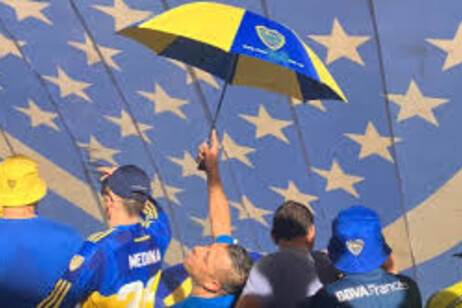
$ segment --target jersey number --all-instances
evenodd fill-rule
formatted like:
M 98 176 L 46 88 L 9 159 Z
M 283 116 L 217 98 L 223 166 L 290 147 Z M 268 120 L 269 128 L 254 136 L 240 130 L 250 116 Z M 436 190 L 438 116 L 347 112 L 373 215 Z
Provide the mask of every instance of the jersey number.
M 125 285 L 120 288 L 117 294 L 117 298 L 119 302 L 124 302 L 131 299 L 126 308 L 152 307 L 154 306 L 155 294 L 159 281 L 160 277 L 160 273 L 150 279 L 147 284 L 145 289 L 144 285 L 142 281 L 136 281 Z

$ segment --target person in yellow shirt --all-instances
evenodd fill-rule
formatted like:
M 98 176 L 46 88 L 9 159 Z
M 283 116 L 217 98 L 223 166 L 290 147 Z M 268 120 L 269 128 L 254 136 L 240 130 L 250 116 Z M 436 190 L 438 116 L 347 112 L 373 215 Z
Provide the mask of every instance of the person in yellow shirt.
M 461 281 L 437 293 L 430 297 L 427 303 L 426 308 L 462 308 L 462 281 Z M 462 258 L 462 253 L 453 255 L 457 257 Z

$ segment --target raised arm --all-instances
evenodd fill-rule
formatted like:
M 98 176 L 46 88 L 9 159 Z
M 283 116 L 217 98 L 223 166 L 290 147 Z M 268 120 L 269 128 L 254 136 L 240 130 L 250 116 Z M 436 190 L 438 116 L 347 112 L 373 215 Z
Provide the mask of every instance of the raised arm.
M 210 147 L 207 143 L 202 144 L 199 150 L 198 157 L 198 161 L 204 160 L 207 177 L 208 199 L 209 217 L 211 224 L 212 235 L 215 238 L 222 235 L 231 235 L 231 217 L 229 204 L 224 191 L 221 181 L 218 163 L 219 155 L 219 143 L 216 130 L 213 130 L 211 137 L 211 143 Z

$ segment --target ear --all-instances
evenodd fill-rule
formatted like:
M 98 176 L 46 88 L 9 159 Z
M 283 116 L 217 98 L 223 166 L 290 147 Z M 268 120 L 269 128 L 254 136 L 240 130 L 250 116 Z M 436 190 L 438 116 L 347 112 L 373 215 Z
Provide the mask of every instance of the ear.
M 383 269 L 387 272 L 393 274 L 398 274 L 398 272 L 395 260 L 393 254 L 390 254 L 389 258 L 387 259 L 381 267 Z
M 221 289 L 221 284 L 216 280 L 211 279 L 209 280 L 208 280 L 203 283 L 203 287 L 210 291 L 214 293 L 218 293 Z
M 315 229 L 315 225 L 313 224 L 311 224 L 305 238 L 311 250 L 314 247 L 316 231 Z
M 113 203 L 112 202 L 112 200 L 110 196 L 106 194 L 103 195 L 103 200 L 106 205 L 109 206 L 109 204 Z
M 113 196 L 109 195 L 110 194 L 104 196 L 105 200 L 106 207 L 109 209 L 113 209 L 116 205 L 114 201 L 114 200 Z

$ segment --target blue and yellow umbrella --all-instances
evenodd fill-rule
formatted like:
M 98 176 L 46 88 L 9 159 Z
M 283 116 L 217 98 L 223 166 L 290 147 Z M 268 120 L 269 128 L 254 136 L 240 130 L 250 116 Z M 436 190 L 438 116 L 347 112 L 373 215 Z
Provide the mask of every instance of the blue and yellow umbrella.
M 159 55 L 175 59 L 208 72 L 224 80 L 228 84 L 256 87 L 287 95 L 302 101 L 317 99 L 333 99 L 346 101 L 345 95 L 317 56 L 292 30 L 281 24 L 241 8 L 210 2 L 198 2 L 180 6 L 159 15 L 147 21 L 135 25 L 121 31 L 122 34 L 144 44 Z M 224 87 L 220 101 L 220 107 L 226 87 Z

